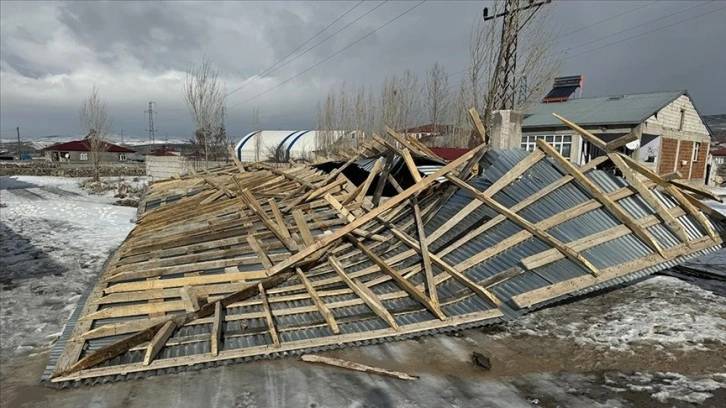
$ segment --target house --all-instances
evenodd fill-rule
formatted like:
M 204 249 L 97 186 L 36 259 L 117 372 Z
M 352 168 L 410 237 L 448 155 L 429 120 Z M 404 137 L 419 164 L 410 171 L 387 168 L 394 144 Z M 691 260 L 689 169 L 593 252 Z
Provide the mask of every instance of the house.
M 660 92 L 585 98 L 558 98 L 559 102 L 543 102 L 537 105 L 524 116 L 521 135 L 515 133 L 512 137 L 520 137 L 519 147 L 532 151 L 538 139 L 543 139 L 576 164 L 582 165 L 604 154 L 551 114 L 556 113 L 574 122 L 605 141 L 609 142 L 632 132 L 639 138 L 620 149 L 643 163 L 661 175 L 679 171 L 682 178 L 695 185 L 704 185 L 711 133 L 695 106 L 688 91 Z M 513 139 L 510 147 L 515 147 Z
M 711 159 L 709 169 L 707 184 L 711 186 L 719 186 L 726 183 L 726 148 L 719 148 L 721 149 L 711 151 L 710 153 Z
M 56 144 L 43 149 L 46 159 L 55 162 L 83 163 L 90 162 L 91 158 L 91 152 L 90 143 L 87 139 L 79 140 Z M 131 149 L 103 141 L 104 146 L 100 155 L 100 161 L 106 163 L 124 162 L 128 160 L 130 155 L 136 152 Z

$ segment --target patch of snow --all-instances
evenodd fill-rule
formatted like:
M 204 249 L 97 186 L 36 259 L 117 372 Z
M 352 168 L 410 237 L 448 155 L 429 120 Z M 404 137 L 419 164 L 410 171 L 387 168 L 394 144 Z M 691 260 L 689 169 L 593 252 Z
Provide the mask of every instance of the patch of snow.
M 78 185 L 79 179 L 62 177 L 30 176 L 0 177 L 0 199 L 5 207 L 0 210 L 0 288 L 1 292 L 0 343 L 3 359 L 11 358 L 13 354 L 48 348 L 48 338 L 56 337 L 75 308 L 80 295 L 95 283 L 104 262 L 112 250 L 118 246 L 135 225 L 130 220 L 135 216 L 136 208 L 111 205 L 115 200 L 112 195 L 96 196 L 85 193 Z
M 592 345 L 601 349 L 621 351 L 630 351 L 634 345 L 647 345 L 651 347 L 670 346 L 685 350 L 708 350 L 715 345 L 726 345 L 726 299 L 711 291 L 673 277 L 657 276 L 619 290 L 583 299 L 579 301 L 542 310 L 524 316 L 508 324 L 508 330 L 495 336 L 502 337 L 513 335 L 539 336 L 573 340 L 579 345 Z

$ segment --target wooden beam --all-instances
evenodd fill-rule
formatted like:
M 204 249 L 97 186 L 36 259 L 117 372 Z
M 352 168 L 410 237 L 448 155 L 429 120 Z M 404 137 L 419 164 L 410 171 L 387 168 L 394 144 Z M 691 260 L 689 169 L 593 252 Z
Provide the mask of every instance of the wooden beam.
M 306 246 L 310 246 L 314 245 L 315 241 L 309 228 L 302 211 L 298 209 L 293 211 L 293 216 L 303 241 Z
M 423 265 L 427 291 L 432 304 L 438 307 L 439 303 L 435 280 L 434 280 L 432 263 L 428 248 L 424 226 L 420 208 L 416 198 L 414 196 L 413 200 L 415 200 L 413 204 L 414 215 L 420 248 L 420 254 L 422 258 L 422 265 Z
M 180 295 L 184 303 L 187 312 L 197 312 L 200 308 L 197 297 L 192 286 L 188 285 L 184 286 L 180 289 Z
M 332 255 L 328 257 L 328 261 L 333 270 L 338 274 L 342 281 L 352 289 L 355 294 L 361 298 L 372 311 L 391 326 L 394 330 L 399 331 L 400 327 L 397 323 L 394 318 L 383 305 L 378 297 L 364 284 L 357 279 L 351 279 L 346 273 L 341 263 L 335 256 Z
M 419 377 L 409 375 L 405 373 L 361 364 L 334 358 L 306 354 L 301 357 L 301 361 L 326 364 L 332 366 L 368 373 L 396 378 L 404 380 L 415 380 Z
M 217 182 L 210 177 L 204 176 L 202 176 L 205 181 L 206 182 L 211 185 L 218 190 L 221 191 L 230 198 L 235 198 L 236 194 L 227 188 L 223 185 Z
M 218 301 L 215 305 L 215 309 L 212 328 L 210 335 L 210 347 L 212 356 L 216 357 L 219 353 L 219 343 L 221 336 L 222 328 L 224 320 L 222 306 Z
M 263 311 L 265 317 L 269 332 L 271 336 L 273 343 L 274 347 L 279 348 L 281 344 L 275 326 L 273 318 L 267 297 L 265 291 L 265 289 L 260 282 L 258 285 L 258 289 L 261 299 L 262 303 Z
M 652 191 L 646 187 L 633 171 L 626 163 L 619 154 L 612 153 L 607 154 L 626 179 L 638 192 L 642 198 L 646 201 L 668 226 L 679 238 L 681 242 L 688 243 L 689 239 L 687 234 L 681 225 L 670 213 L 660 200 L 654 196 Z
M 270 207 L 276 222 L 281 235 L 288 239 L 292 237 L 291 236 L 288 230 L 283 216 L 274 198 L 268 198 L 268 204 Z
M 359 202 L 363 200 L 367 193 L 373 181 L 377 175 L 381 172 L 384 158 L 380 157 L 374 164 L 374 165 L 365 181 L 364 181 L 360 187 L 359 192 L 355 195 L 353 200 L 348 199 L 344 200 L 343 205 L 347 204 L 352 201 L 355 202 Z
M 606 195 L 603 191 L 568 160 L 561 155 L 551 146 L 541 139 L 537 141 L 538 147 L 544 151 L 565 169 L 581 185 L 606 208 L 628 227 L 642 240 L 652 249 L 660 255 L 663 256 L 663 251 L 657 242 L 646 230 L 641 227 L 618 205 Z
M 408 188 L 401 193 L 391 198 L 381 205 L 359 217 L 354 221 L 317 241 L 315 245 L 305 248 L 294 254 L 286 260 L 275 265 L 273 269 L 274 273 L 278 273 L 286 270 L 297 263 L 311 255 L 320 249 L 328 246 L 332 243 L 336 242 L 349 233 L 365 224 L 389 211 L 401 203 L 408 200 L 412 196 L 422 191 L 427 188 L 438 178 L 443 176 L 456 168 L 471 158 L 485 147 L 482 145 L 471 150 L 455 160 L 449 163 L 434 173 L 427 176 L 421 181 Z
M 394 269 L 384 260 L 374 252 L 366 245 L 356 239 L 350 239 L 351 242 L 358 248 L 381 269 L 381 271 L 390 276 L 394 282 L 412 297 L 420 303 L 434 315 L 441 320 L 445 320 L 446 316 L 443 314 L 438 305 L 433 303 L 425 294 L 420 291 L 397 271 Z
M 483 144 L 488 144 L 488 139 L 485 128 L 483 124 L 479 114 L 475 108 L 471 108 L 468 112 L 471 121 L 474 125 L 480 137 Z
M 176 327 L 176 324 L 172 321 L 167 321 L 159 330 L 147 346 L 143 362 L 143 366 L 148 366 L 151 362 L 153 360 L 172 334 Z
M 246 172 L 243 165 L 242 164 L 237 156 L 235 149 L 231 146 L 227 146 L 227 150 L 229 155 L 231 156 L 233 160 L 235 165 L 241 174 Z
M 606 143 L 606 153 L 612 152 L 614 150 L 631 142 L 639 139 L 638 135 L 633 133 L 629 133 L 612 141 Z
M 404 148 L 401 152 L 402 152 L 402 156 L 410 173 L 414 180 L 414 182 L 419 182 L 422 178 L 418 170 L 408 149 Z
M 271 220 L 260 206 L 258 201 L 248 189 L 244 189 L 241 194 L 243 200 L 252 211 L 265 225 L 289 250 L 293 251 L 298 249 L 294 241 L 285 237 L 285 235 L 280 231 L 275 223 Z
M 391 172 L 393 167 L 395 154 L 393 151 L 389 151 L 386 155 L 386 159 L 384 167 L 380 177 L 374 191 L 374 194 L 372 198 L 372 202 L 374 206 L 378 206 L 387 180 Z
M 386 125 L 385 129 L 388 135 L 399 143 L 405 148 L 418 154 L 422 156 L 429 156 L 428 152 L 423 151 L 415 146 L 409 142 L 394 130 L 387 126 Z
M 565 256 L 582 265 L 592 274 L 596 276 L 599 272 L 597 268 L 577 252 L 544 230 L 531 223 L 525 219 L 469 185 L 451 173 L 447 178 L 461 188 L 466 190 L 483 202 L 492 209 L 508 218 L 511 221 L 564 254 Z
M 434 254 L 430 254 L 431 261 L 438 266 L 453 278 L 476 294 L 483 298 L 488 300 L 498 307 L 502 302 L 490 292 L 469 278 L 457 269 L 446 262 L 438 256 Z M 405 244 L 421 254 L 421 245 L 412 238 L 399 229 L 392 229 L 392 233 L 398 238 L 402 240 Z
M 319 312 L 327 322 L 333 333 L 340 334 L 340 329 L 332 313 L 322 300 L 308 279 L 300 268 L 296 268 L 296 273 L 298 277 L 313 301 Z
M 259 261 L 265 269 L 269 271 L 274 265 L 263 249 L 259 241 L 253 236 L 249 235 L 247 238 L 248 243 L 257 256 Z

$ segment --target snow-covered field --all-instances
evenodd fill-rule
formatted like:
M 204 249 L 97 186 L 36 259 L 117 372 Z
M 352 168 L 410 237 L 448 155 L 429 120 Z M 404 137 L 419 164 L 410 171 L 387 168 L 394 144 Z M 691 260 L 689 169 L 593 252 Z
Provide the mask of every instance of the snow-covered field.
M 0 305 L 2 312 L 0 319 L 0 347 L 3 360 L 20 353 L 44 350 L 55 340 L 76 304 L 80 295 L 95 283 L 103 263 L 113 249 L 119 245 L 134 226 L 135 208 L 112 205 L 116 200 L 111 192 L 96 196 L 85 193 L 78 185 L 79 179 L 56 177 L 17 176 L 0 178 L 0 232 L 2 236 L 0 243 Z
M 340 350 L 333 356 L 418 374 L 422 379 L 411 383 L 326 367 L 313 366 L 290 359 L 229 366 L 94 387 L 57 391 L 36 385 L 48 358 L 46 353 L 78 302 L 79 296 L 95 284 L 104 261 L 134 227 L 135 208 L 114 206 L 113 190 L 100 196 L 86 194 L 78 185 L 79 179 L 20 176 L 0 178 L 0 357 L 3 406 L 152 406 L 231 406 L 238 407 L 287 406 L 352 407 L 375 406 L 483 406 L 516 407 L 549 406 L 655 407 L 720 406 L 726 397 L 726 282 L 696 278 L 686 281 L 670 276 L 655 276 L 626 287 L 537 311 L 507 325 L 367 347 Z M 494 369 L 488 373 L 470 363 L 472 350 L 488 349 L 494 354 Z M 726 269 L 726 249 L 693 262 Z M 713 206 L 726 213 L 726 205 L 712 202 Z

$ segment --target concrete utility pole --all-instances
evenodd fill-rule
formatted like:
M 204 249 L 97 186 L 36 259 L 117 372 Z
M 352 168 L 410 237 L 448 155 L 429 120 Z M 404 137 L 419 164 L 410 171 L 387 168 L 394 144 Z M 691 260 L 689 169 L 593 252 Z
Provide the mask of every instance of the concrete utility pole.
M 545 4 L 550 3 L 552 0 L 542 0 L 535 3 L 534 0 L 505 0 L 505 7 L 503 12 L 489 17 L 487 8 L 482 9 L 484 21 L 494 20 L 500 17 L 503 18 L 501 38 L 495 71 L 495 76 L 492 93 L 493 101 L 491 105 L 494 110 L 510 110 L 515 108 L 516 79 L 517 42 L 519 33 L 536 12 Z M 519 12 L 534 8 L 524 22 L 520 24 Z
M 148 119 L 149 123 L 148 125 L 149 141 L 154 144 L 155 136 L 155 130 L 154 125 L 153 116 L 156 112 L 154 109 L 156 103 L 152 101 L 150 101 L 148 110 L 143 112 L 148 113 Z
M 20 132 L 19 127 L 16 127 L 17 137 L 17 152 L 18 160 L 21 160 L 21 151 L 20 136 Z
M 121 140 L 121 144 L 125 143 L 124 142 L 124 129 L 121 129 L 121 134 L 120 132 Z

